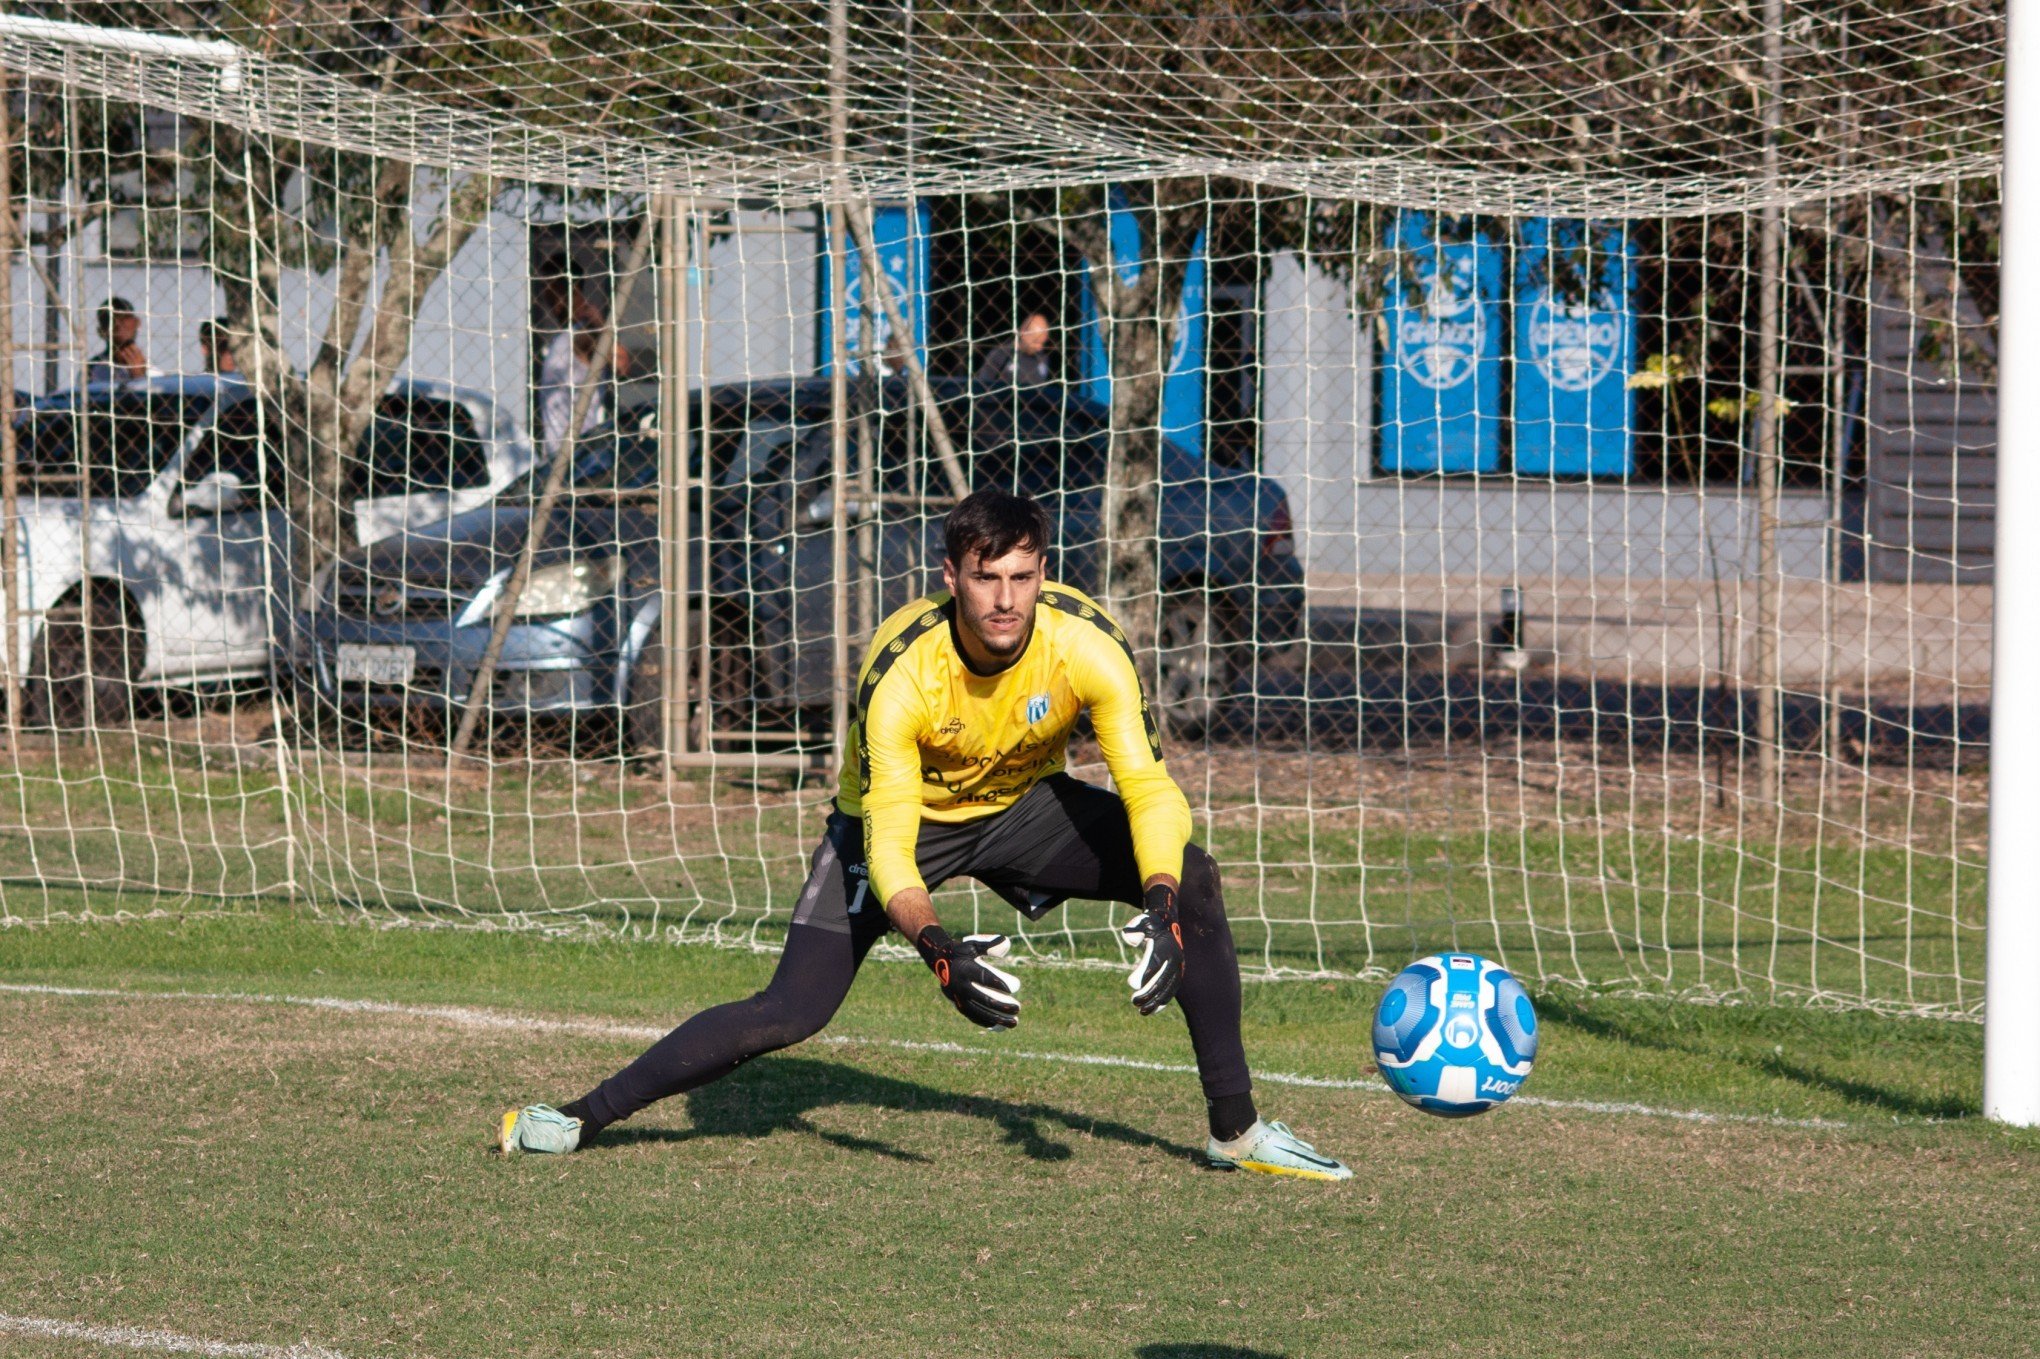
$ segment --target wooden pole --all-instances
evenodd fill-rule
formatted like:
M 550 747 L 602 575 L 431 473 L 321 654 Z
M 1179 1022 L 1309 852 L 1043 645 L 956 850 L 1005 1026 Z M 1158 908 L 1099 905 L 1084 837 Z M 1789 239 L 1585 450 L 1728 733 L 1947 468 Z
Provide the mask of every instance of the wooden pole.
M 833 610 L 832 665 L 832 739 L 839 758 L 848 736 L 851 675 L 849 601 L 849 394 L 847 368 L 847 284 L 849 184 L 848 167 L 848 0 L 831 0 L 829 130 L 832 183 L 827 225 L 830 270 L 831 462 L 832 509 L 831 522 L 831 569 Z M 864 290 L 868 304 L 874 281 L 867 278 Z
M 881 267 L 870 221 L 863 204 L 849 203 L 847 216 L 857 236 L 866 284 L 864 290 L 866 307 L 875 294 L 895 334 L 903 336 L 906 374 L 927 422 L 928 431 L 952 495 L 960 500 L 969 494 L 968 481 L 922 364 L 912 330 L 908 326 L 890 280 Z
M 14 323 L 12 286 L 15 245 L 15 220 L 11 166 L 12 139 L 10 82 L 6 70 L 0 67 L 0 593 L 4 593 L 5 650 L 4 654 L 5 710 L 11 748 L 18 750 L 21 713 L 21 665 L 24 649 L 21 636 L 19 493 L 19 475 L 14 402 Z
M 1780 561 L 1778 545 L 1783 403 L 1781 385 L 1783 214 L 1775 200 L 1762 209 L 1759 263 L 1759 352 L 1758 407 L 1755 421 L 1759 563 L 1755 654 L 1757 795 L 1768 803 L 1780 797 L 1781 739 L 1779 691 Z M 1779 180 L 1779 138 L 1782 109 L 1782 0 L 1766 0 L 1765 52 L 1768 78 L 1763 151 L 1767 187 L 1775 194 Z
M 610 367 L 621 317 L 630 304 L 648 259 L 657 217 L 648 204 L 645 220 L 637 233 L 585 375 L 576 391 L 567 428 L 551 460 L 512 571 L 495 604 L 491 635 L 472 678 L 448 755 L 449 768 L 456 768 L 465 757 L 483 707 L 493 702 L 493 682 L 504 645 L 529 581 L 538 544 L 549 527 L 573 462 L 582 424 Z
M 688 552 L 690 491 L 688 452 L 689 393 L 686 378 L 690 205 L 669 197 L 660 199 L 661 237 L 658 255 L 659 281 L 660 451 L 659 508 L 661 577 L 661 689 L 663 748 L 670 770 L 673 759 L 687 753 L 690 563 Z

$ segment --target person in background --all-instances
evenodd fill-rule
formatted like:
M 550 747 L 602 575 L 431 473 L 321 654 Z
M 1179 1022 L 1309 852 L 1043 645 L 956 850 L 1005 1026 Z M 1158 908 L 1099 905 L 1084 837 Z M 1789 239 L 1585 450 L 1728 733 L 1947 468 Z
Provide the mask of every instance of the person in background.
M 978 385 L 986 387 L 1017 386 L 1037 386 L 1054 381 L 1054 364 L 1048 350 L 1051 331 L 1048 317 L 1036 311 L 1022 321 L 1012 342 L 999 345 L 988 353 L 977 374 Z
M 541 432 L 547 456 L 554 456 L 567 437 L 580 386 L 588 379 L 606 318 L 602 307 L 581 284 L 576 283 L 569 296 L 569 325 L 549 342 L 542 361 L 538 397 Z M 600 426 L 608 417 L 603 389 L 598 387 L 581 422 L 580 434 L 587 434 Z M 628 369 L 628 355 L 619 339 L 614 348 L 607 377 L 614 379 L 622 377 Z
M 221 376 L 238 376 L 238 363 L 230 345 L 225 342 L 227 323 L 225 317 L 202 321 L 197 330 L 198 343 L 201 350 L 203 368 L 206 373 Z
M 96 315 L 98 332 L 102 340 L 102 349 L 87 361 L 86 384 L 98 384 L 140 380 L 153 374 L 146 355 L 137 342 L 140 323 L 132 302 L 115 295 L 100 305 Z

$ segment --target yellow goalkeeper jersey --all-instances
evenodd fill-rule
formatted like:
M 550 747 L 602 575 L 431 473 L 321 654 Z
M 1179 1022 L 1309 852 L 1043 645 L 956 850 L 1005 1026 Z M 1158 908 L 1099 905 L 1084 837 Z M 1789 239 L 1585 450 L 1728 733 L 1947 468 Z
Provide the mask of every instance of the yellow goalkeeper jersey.
M 965 822 L 1004 811 L 1042 779 L 1064 769 L 1067 742 L 1080 714 L 1088 708 L 1101 751 L 1129 815 L 1139 873 L 1178 876 L 1192 827 L 1187 801 L 1164 766 L 1158 730 L 1123 632 L 1099 605 L 1079 592 L 1051 581 L 1043 586 L 1030 638 L 1019 660 L 993 676 L 973 673 L 958 648 L 951 595 L 941 591 L 891 615 L 877 631 L 860 674 L 836 798 L 840 811 L 863 818 L 865 853 L 874 890 L 882 904 L 904 889 L 926 886 L 917 868 L 916 847 L 922 820 Z

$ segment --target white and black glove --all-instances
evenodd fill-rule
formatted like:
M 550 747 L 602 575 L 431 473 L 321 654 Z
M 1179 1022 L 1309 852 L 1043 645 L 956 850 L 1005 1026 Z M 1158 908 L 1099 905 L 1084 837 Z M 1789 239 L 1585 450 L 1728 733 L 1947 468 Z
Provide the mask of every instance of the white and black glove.
M 1010 1029 L 1016 1026 L 1020 1011 L 1019 980 L 985 960 L 1006 957 L 1011 945 L 1003 934 L 974 934 L 956 942 L 938 925 L 925 926 L 915 942 L 921 956 L 935 974 L 945 996 L 967 1018 L 985 1028 Z
M 1140 948 L 1140 954 L 1128 979 L 1134 1005 L 1144 1015 L 1152 1015 L 1166 1006 L 1175 996 L 1183 976 L 1184 956 L 1175 889 L 1160 882 L 1146 889 L 1142 915 L 1125 925 L 1121 936 L 1128 946 Z

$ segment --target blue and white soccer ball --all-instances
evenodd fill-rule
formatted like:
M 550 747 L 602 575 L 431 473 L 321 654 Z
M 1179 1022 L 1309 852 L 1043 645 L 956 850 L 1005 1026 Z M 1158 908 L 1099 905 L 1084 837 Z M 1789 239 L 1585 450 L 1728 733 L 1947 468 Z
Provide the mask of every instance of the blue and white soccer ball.
M 1424 957 L 1409 965 L 1393 980 L 1377 1007 L 1372 1040 L 1382 1077 L 1402 1099 L 1421 1110 L 1444 1117 L 1463 1117 L 1481 1113 L 1515 1094 L 1531 1071 L 1538 1041 L 1534 1008 L 1524 987 L 1503 967 L 1476 955 L 1457 953 Z

